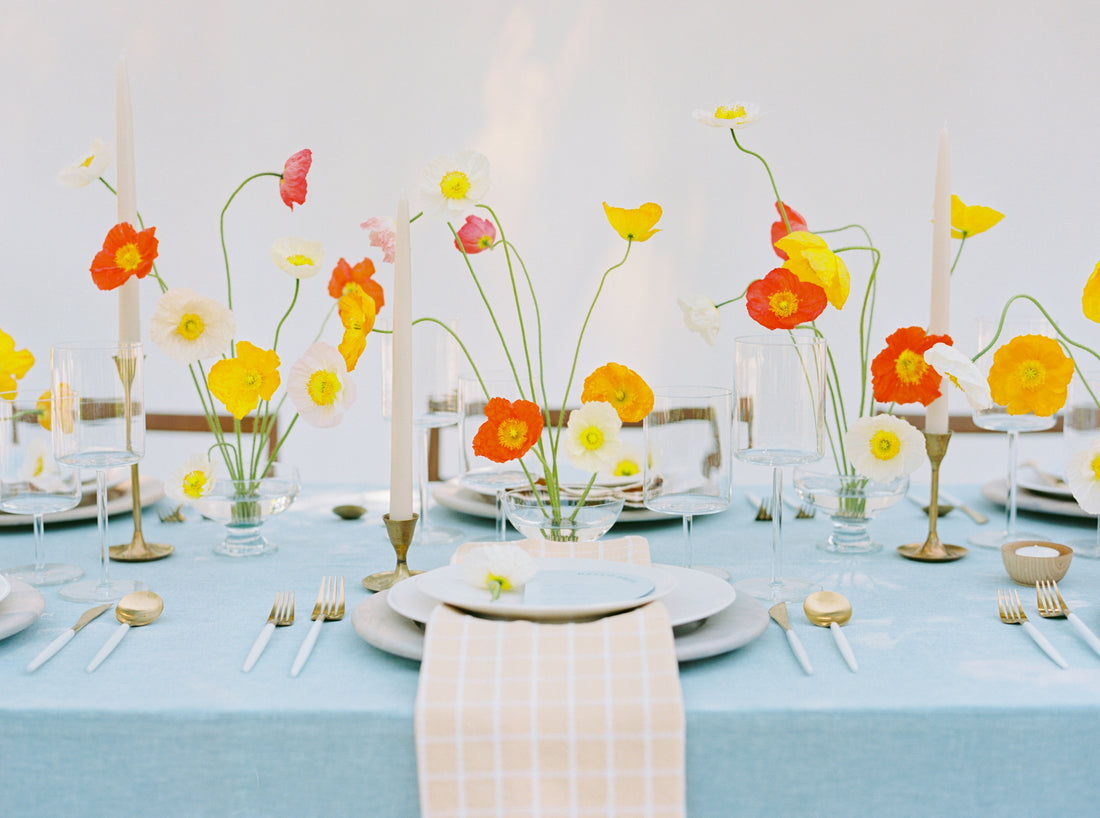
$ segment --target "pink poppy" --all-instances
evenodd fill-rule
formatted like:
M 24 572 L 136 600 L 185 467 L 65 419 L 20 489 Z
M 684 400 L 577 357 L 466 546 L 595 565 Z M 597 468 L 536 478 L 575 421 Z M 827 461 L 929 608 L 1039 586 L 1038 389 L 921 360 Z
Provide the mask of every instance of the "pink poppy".
M 492 247 L 496 239 L 496 230 L 491 220 L 472 215 L 468 215 L 464 226 L 457 231 L 458 238 L 455 242 L 456 249 L 465 249 L 466 254 L 475 254 Z
M 294 204 L 304 204 L 307 191 L 307 175 L 312 163 L 312 154 L 310 149 L 304 149 L 292 155 L 286 162 L 282 177 L 279 183 L 279 189 L 281 197 L 285 204 L 293 210 Z
M 395 255 L 396 235 L 396 226 L 392 219 L 380 217 L 373 217 L 360 224 L 361 228 L 368 230 L 370 246 L 382 248 L 384 255 L 383 261 L 387 263 L 393 263 Z

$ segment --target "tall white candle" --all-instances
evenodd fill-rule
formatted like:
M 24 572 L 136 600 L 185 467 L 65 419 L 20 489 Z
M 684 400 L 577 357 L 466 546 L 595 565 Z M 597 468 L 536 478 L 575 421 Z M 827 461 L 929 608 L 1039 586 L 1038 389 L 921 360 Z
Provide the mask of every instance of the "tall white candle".
M 409 211 L 406 196 L 399 200 L 396 221 L 396 243 L 394 265 L 392 357 L 391 376 L 391 454 L 389 515 L 392 520 L 409 520 L 413 518 L 412 471 L 413 415 L 412 396 L 412 372 L 411 245 L 409 229 Z
M 949 313 L 950 301 L 950 228 L 951 224 L 950 207 L 951 194 L 950 181 L 950 147 L 946 126 L 940 134 L 937 158 L 933 215 L 933 237 L 929 333 L 938 335 L 950 333 Z M 949 382 L 945 377 L 941 384 L 942 395 L 927 407 L 925 432 L 935 434 L 943 434 L 949 431 L 949 417 L 947 391 Z
M 134 141 L 128 75 L 124 56 L 120 56 L 117 66 L 116 88 L 117 200 L 117 222 L 129 222 L 137 228 L 136 189 L 134 163 Z M 118 289 L 118 330 L 120 342 L 137 342 L 141 340 L 139 301 L 139 281 L 132 277 Z

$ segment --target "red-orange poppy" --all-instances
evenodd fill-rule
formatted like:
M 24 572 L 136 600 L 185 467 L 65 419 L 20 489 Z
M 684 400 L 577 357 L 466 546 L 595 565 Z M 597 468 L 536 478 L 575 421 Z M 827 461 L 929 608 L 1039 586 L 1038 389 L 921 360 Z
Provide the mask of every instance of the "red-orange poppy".
M 283 173 L 279 183 L 279 189 L 280 195 L 285 204 L 293 211 L 294 204 L 303 204 L 306 198 L 307 190 L 307 176 L 312 160 L 312 154 L 310 149 L 304 149 L 292 155 L 285 163 Z
M 788 258 L 788 254 L 776 246 L 775 242 L 792 232 L 808 231 L 807 223 L 802 215 L 786 204 L 776 201 L 775 206 L 780 218 L 771 224 L 771 238 L 773 249 L 777 256 L 784 260 Z M 783 213 L 784 209 L 790 224 L 789 230 L 783 220 Z
M 373 263 L 370 258 L 365 258 L 353 267 L 344 258 L 340 258 L 332 272 L 328 287 L 328 293 L 333 297 L 339 299 L 347 292 L 348 285 L 352 283 L 358 284 L 364 292 L 374 300 L 376 311 L 381 309 L 384 304 L 384 296 L 382 286 L 372 278 L 376 271 Z
M 948 335 L 928 335 L 922 327 L 913 326 L 899 329 L 886 338 L 886 346 L 874 359 L 871 366 L 874 399 L 880 402 L 904 404 L 918 402 L 926 407 L 941 395 L 940 386 L 942 375 L 925 361 L 924 353 L 937 343 L 953 344 Z
M 828 303 L 825 290 L 815 283 L 802 281 L 792 272 L 784 268 L 775 268 L 764 277 L 749 284 L 746 296 L 746 304 L 749 315 L 758 323 L 769 329 L 791 329 L 803 323 L 811 322 L 822 313 Z
M 520 458 L 527 453 L 538 440 L 543 428 L 543 417 L 538 405 L 530 401 L 522 400 L 511 402 L 504 398 L 494 397 L 487 402 L 484 412 L 488 420 L 479 428 L 473 440 L 473 450 L 476 455 L 485 457 L 495 462 L 501 463 Z
M 123 285 L 133 274 L 141 279 L 149 273 L 158 254 L 158 241 L 155 236 L 155 226 L 138 232 L 128 222 L 122 222 L 111 228 L 106 237 L 102 248 L 95 257 L 90 268 L 93 280 L 97 287 L 102 290 L 111 290 Z

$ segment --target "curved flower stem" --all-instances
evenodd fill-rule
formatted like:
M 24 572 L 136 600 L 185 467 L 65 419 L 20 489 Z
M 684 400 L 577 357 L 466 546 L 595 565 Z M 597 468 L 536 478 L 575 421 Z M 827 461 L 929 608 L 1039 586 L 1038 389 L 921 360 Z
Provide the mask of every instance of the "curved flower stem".
M 968 235 L 964 233 L 960 241 L 957 253 L 949 270 L 949 275 L 953 274 L 960 257 Z
M 862 416 L 867 402 L 867 371 L 870 359 L 871 322 L 873 318 L 875 298 L 877 291 L 877 269 L 881 260 L 881 252 L 870 243 L 866 246 L 854 246 L 839 248 L 833 252 L 838 253 L 855 250 L 864 250 L 870 252 L 873 256 L 873 264 L 864 295 L 860 316 L 860 359 L 861 389 L 859 405 L 860 416 Z
M 530 292 L 535 313 L 536 323 L 536 343 L 538 358 L 539 384 L 544 405 L 548 405 L 548 398 L 545 386 L 544 371 L 543 344 L 541 315 L 532 280 L 524 262 L 516 247 L 507 241 L 507 246 L 511 248 L 520 264 Z M 534 393 L 534 384 L 532 388 Z
M 246 178 L 234 191 L 229 197 L 221 212 L 219 222 L 219 229 L 226 274 L 227 294 L 227 308 L 232 310 L 232 288 L 229 263 L 225 236 L 224 223 L 225 215 L 230 205 L 238 193 L 252 180 L 267 176 L 272 176 L 283 179 L 282 173 L 272 172 L 260 172 Z
M 301 279 L 296 278 L 294 292 L 291 303 L 277 325 L 273 343 L 272 351 L 277 351 L 277 346 L 280 332 L 283 325 L 289 316 L 295 305 L 299 294 L 301 283 Z
M 475 362 L 468 349 L 453 328 L 442 321 L 433 317 L 423 317 L 412 320 L 412 325 L 427 322 L 436 324 L 448 332 L 459 346 L 473 370 L 474 374 L 478 381 L 486 398 L 491 397 Z M 372 332 L 392 335 L 392 330 L 373 328 Z
M 779 207 L 784 224 L 787 228 L 788 234 L 792 232 L 788 216 L 786 212 L 787 208 L 782 202 L 774 177 L 767 162 L 761 155 L 750 150 L 741 145 L 737 138 L 735 129 L 731 128 L 730 132 L 734 142 L 738 149 L 745 153 L 755 157 L 760 161 L 766 171 Z
M 714 304 L 715 308 L 718 309 L 731 303 L 736 302 L 746 297 L 748 288 L 747 286 L 739 295 L 733 298 Z
M 157 282 L 162 293 L 166 292 L 168 288 L 167 284 L 160 275 L 154 260 L 152 267 L 152 276 Z M 99 180 L 111 193 L 117 197 L 117 191 L 101 176 Z M 139 211 L 135 211 L 141 229 L 145 230 L 145 225 L 142 217 Z
M 209 405 L 204 393 L 209 393 L 208 387 L 204 388 L 206 381 L 205 369 L 200 361 L 188 367 L 210 428 L 215 437 L 216 447 L 221 450 L 232 479 L 239 479 L 233 468 L 234 464 L 229 452 L 233 447 L 227 443 L 215 410 L 214 398 L 211 394 Z M 202 378 L 201 384 L 195 373 L 195 365 L 199 368 Z M 239 451 L 237 459 L 239 462 Z
M 825 234 L 835 233 L 850 229 L 859 229 L 863 234 L 866 239 L 868 245 L 874 245 L 869 233 L 861 224 L 853 223 L 841 227 L 810 231 L 819 236 Z
M 321 338 L 325 328 L 333 313 L 337 308 L 339 304 L 338 300 L 333 304 L 323 320 L 317 334 L 314 338 L 312 343 L 317 343 Z
M 278 454 L 299 417 L 299 413 L 296 413 L 280 438 L 265 465 L 263 471 L 256 473 L 261 477 L 265 474 L 272 464 L 277 458 Z
M 487 296 L 482 287 L 479 279 L 453 225 L 448 221 L 448 225 L 461 252 L 469 272 L 488 312 L 499 339 L 520 393 L 521 398 L 525 397 L 521 381 L 504 335 Z

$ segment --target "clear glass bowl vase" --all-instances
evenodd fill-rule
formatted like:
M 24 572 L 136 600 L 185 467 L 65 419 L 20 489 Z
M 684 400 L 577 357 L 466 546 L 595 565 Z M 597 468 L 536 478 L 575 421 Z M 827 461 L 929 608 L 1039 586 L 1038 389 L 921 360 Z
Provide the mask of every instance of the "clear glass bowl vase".
M 206 517 L 224 524 L 225 538 L 213 548 L 215 553 L 235 557 L 257 556 L 274 552 L 278 547 L 263 536 L 262 529 L 267 519 L 286 510 L 297 496 L 300 489 L 299 475 L 295 467 L 278 464 L 268 470 L 268 476 L 263 478 L 236 480 L 225 478 L 218 479 L 208 495 L 192 501 L 193 506 Z
M 562 542 L 594 541 L 608 531 L 616 521 L 624 506 L 624 498 L 604 489 L 594 487 L 585 495 L 585 485 L 561 485 L 558 498 L 554 498 L 544 485 L 534 489 L 530 487 L 510 489 L 504 493 L 504 508 L 508 519 L 516 529 L 526 537 Z
M 829 537 L 817 546 L 831 553 L 854 554 L 874 553 L 882 549 L 882 544 L 874 541 L 870 535 L 868 525 L 875 514 L 894 505 L 906 494 L 909 486 L 909 476 L 902 476 L 887 482 L 872 480 L 862 476 L 827 474 L 795 468 L 793 480 L 794 485 L 801 499 L 830 517 L 833 526 Z

